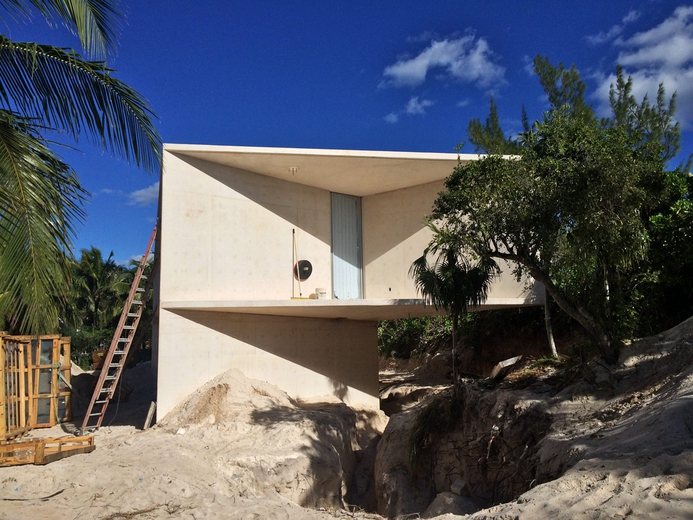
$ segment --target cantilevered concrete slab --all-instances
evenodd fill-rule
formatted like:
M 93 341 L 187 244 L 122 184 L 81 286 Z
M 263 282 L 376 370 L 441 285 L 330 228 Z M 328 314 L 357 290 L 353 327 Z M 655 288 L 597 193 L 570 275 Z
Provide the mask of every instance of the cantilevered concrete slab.
M 165 144 L 165 150 L 170 153 L 199 159 L 237 169 L 329 191 L 363 197 L 443 180 L 449 175 L 458 162 L 465 163 L 477 159 L 479 155 L 469 154 L 344 150 L 275 148 Z
M 419 299 L 378 300 L 273 300 L 269 301 L 257 300 L 235 301 L 169 301 L 161 303 L 162 307 L 171 310 L 203 311 L 210 312 L 306 318 L 343 319 L 369 321 L 393 320 L 406 318 L 439 315 L 443 312 Z M 539 298 L 543 295 L 542 287 L 538 286 L 535 292 L 529 293 L 526 298 L 492 298 L 487 300 L 481 308 L 470 308 L 470 311 L 500 309 L 505 308 L 540 304 L 544 300 Z

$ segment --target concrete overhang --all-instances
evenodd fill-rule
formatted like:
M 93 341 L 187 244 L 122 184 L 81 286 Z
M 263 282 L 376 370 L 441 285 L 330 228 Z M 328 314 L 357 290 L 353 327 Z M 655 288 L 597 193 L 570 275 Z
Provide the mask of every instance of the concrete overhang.
M 344 150 L 250 147 L 176 144 L 164 144 L 164 152 L 198 159 L 330 191 L 357 196 L 367 196 L 442 180 L 451 174 L 457 164 L 477 160 L 480 155 L 472 154 L 407 152 Z
M 161 301 L 161 308 L 170 311 L 198 311 L 310 318 L 346 319 L 372 321 L 389 320 L 443 314 L 432 305 L 425 305 L 422 299 L 366 300 L 329 300 L 266 300 L 226 301 Z M 469 309 L 473 311 L 537 305 L 543 304 L 543 300 L 534 296 L 527 299 L 519 298 L 489 298 L 481 307 Z

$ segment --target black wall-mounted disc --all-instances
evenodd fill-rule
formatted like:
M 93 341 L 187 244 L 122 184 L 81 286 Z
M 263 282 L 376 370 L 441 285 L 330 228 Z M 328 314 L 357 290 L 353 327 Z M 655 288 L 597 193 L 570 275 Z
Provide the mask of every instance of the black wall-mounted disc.
M 299 260 L 294 267 L 294 275 L 297 280 L 304 281 L 308 279 L 312 273 L 312 264 L 307 260 Z

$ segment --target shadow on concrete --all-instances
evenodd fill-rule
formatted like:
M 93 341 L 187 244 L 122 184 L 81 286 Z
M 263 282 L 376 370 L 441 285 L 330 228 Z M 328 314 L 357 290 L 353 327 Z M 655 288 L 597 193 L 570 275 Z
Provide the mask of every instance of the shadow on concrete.
M 333 388 L 333 395 L 341 400 L 347 399 L 349 386 L 377 398 L 379 394 L 377 363 L 376 322 L 338 319 L 333 320 L 210 312 L 206 311 L 170 310 L 170 311 L 196 323 L 248 345 L 262 350 L 322 375 L 329 379 Z M 325 334 L 317 340 L 323 343 L 328 353 L 320 352 L 320 346 L 316 346 L 316 331 L 324 330 L 325 322 L 330 322 L 329 335 Z M 372 345 L 354 344 L 354 339 L 365 335 L 373 340 Z

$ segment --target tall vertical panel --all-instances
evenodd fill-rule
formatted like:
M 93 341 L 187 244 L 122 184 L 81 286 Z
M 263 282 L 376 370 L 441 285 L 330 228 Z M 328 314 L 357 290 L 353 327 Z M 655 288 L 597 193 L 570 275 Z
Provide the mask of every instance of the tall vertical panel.
M 332 212 L 331 227 L 333 283 L 333 297 L 340 299 L 358 299 L 362 297 L 361 220 L 361 198 L 337 193 L 332 193 L 331 204 Z

